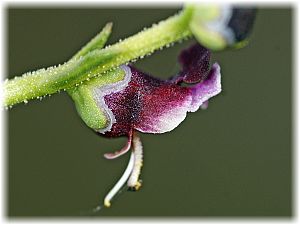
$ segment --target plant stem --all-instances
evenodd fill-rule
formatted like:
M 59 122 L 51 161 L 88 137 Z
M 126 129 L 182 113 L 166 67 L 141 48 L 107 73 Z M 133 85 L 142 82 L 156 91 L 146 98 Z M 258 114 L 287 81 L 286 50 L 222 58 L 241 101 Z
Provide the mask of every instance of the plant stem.
M 61 90 L 65 90 L 79 85 L 86 80 L 107 72 L 121 65 L 150 54 L 157 50 L 176 42 L 187 38 L 192 35 L 189 27 L 189 23 L 193 13 L 193 7 L 187 7 L 177 15 L 171 17 L 154 25 L 150 28 L 140 32 L 120 42 L 102 49 L 97 49 L 89 52 L 83 56 L 73 58 L 68 62 L 56 67 L 51 67 L 33 72 L 24 74 L 23 76 L 8 80 L 4 84 L 4 106 L 10 106 L 22 102 L 27 103 L 28 100 L 39 98 L 43 96 L 55 93 Z M 79 51 L 78 55 L 83 55 Z

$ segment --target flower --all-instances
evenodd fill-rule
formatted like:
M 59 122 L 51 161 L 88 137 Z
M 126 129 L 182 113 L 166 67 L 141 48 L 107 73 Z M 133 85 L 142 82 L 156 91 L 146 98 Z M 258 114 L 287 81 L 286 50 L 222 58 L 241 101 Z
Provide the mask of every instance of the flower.
M 139 71 L 133 67 L 129 66 L 124 66 L 120 67 L 126 72 L 126 78 L 123 80 L 131 80 L 123 90 L 109 94 L 104 96 L 105 103 L 110 111 L 108 114 L 112 114 L 114 118 L 110 121 L 114 124 L 108 125 L 111 129 L 101 133 L 108 137 L 126 136 L 131 137 L 130 133 L 135 130 L 145 133 L 162 133 L 170 131 L 177 127 L 183 121 L 186 116 L 187 112 L 196 112 L 200 106 L 210 98 L 216 95 L 221 91 L 220 74 L 220 66 L 216 63 L 210 68 L 209 63 L 210 55 L 208 50 L 197 44 L 186 50 L 180 54 L 179 60 L 183 68 L 181 72 L 176 76 L 166 81 L 155 78 Z M 182 86 L 181 83 L 198 83 L 192 86 Z
M 171 131 L 179 125 L 185 118 L 188 112 L 194 112 L 198 110 L 200 106 L 206 108 L 210 98 L 221 92 L 221 81 L 220 66 L 215 62 L 210 68 L 210 51 L 198 44 L 197 44 L 185 50 L 180 54 L 179 59 L 182 69 L 177 75 L 167 80 L 161 80 L 146 74 L 138 70 L 131 66 L 120 66 L 125 73 L 124 79 L 114 84 L 107 85 L 94 90 L 98 103 L 102 106 L 109 121 L 106 127 L 98 131 L 102 136 L 110 137 L 127 136 L 128 140 L 126 144 L 121 150 L 111 153 L 104 154 L 105 158 L 110 159 L 116 158 L 126 153 L 132 148 L 131 156 L 127 168 L 119 181 L 113 188 L 105 198 L 104 205 L 109 207 L 111 199 L 126 182 L 128 186 L 135 190 L 139 189 L 141 185 L 139 178 L 143 158 L 142 145 L 136 131 L 144 133 L 162 133 Z M 184 86 L 183 83 L 190 84 Z

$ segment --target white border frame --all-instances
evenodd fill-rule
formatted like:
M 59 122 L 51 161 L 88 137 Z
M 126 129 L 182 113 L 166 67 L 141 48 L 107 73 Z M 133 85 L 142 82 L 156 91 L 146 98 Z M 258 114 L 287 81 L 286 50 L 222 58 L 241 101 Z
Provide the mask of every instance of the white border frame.
M 295 0 L 291 1 L 266 0 L 262 1 L 257 0 L 247 1 L 239 1 L 235 0 L 229 1 L 219 1 L 213 1 L 215 3 L 235 3 L 254 4 L 266 6 L 281 6 L 290 5 L 294 7 L 293 36 L 293 64 L 293 88 L 294 92 L 292 97 L 293 101 L 293 115 L 292 119 L 293 125 L 293 163 L 294 167 L 293 176 L 293 196 L 295 197 L 293 201 L 293 212 L 294 218 L 290 220 L 285 219 L 265 218 L 260 219 L 256 218 L 252 219 L 248 217 L 235 219 L 233 218 L 206 219 L 186 218 L 176 218 L 176 221 L 171 217 L 167 219 L 148 218 L 135 220 L 133 221 L 129 219 L 121 220 L 122 219 L 109 220 L 104 218 L 99 220 L 84 218 L 86 219 L 73 218 L 75 219 L 51 219 L 47 218 L 43 219 L 31 219 L 27 220 L 19 219 L 8 219 L 6 216 L 6 198 L 5 193 L 7 193 L 6 186 L 6 158 L 6 142 L 7 138 L 5 133 L 6 127 L 5 111 L 1 108 L 0 133 L 1 153 L 0 179 L 1 183 L 0 188 L 0 200 L 1 202 L 0 207 L 1 215 L 0 224 L 13 223 L 24 224 L 39 223 L 48 224 L 52 223 L 63 224 L 80 224 L 91 223 L 112 224 L 121 222 L 125 224 L 141 223 L 154 224 L 179 224 L 183 223 L 220 224 L 278 224 L 297 224 L 300 222 L 299 217 L 299 196 L 297 191 L 300 186 L 298 177 L 299 173 L 299 167 L 297 163 L 299 162 L 298 141 L 300 138 L 298 130 L 299 126 L 298 114 L 299 112 L 299 90 L 296 88 L 300 86 L 299 72 L 298 68 L 299 62 L 299 56 L 298 58 L 299 48 L 298 41 L 300 36 L 299 33 L 299 1 Z M 124 1 L 120 0 L 116 1 L 110 0 L 90 0 L 86 1 L 70 0 L 69 1 L 63 0 L 41 1 L 36 0 L 26 1 L 20 0 L 16 1 L 8 0 L 0 0 L 0 42 L 1 44 L 0 65 L 2 77 L 1 82 L 3 82 L 7 69 L 6 55 L 7 51 L 5 43 L 6 43 L 6 9 L 8 5 L 29 6 L 61 6 L 70 5 L 76 7 L 94 5 L 106 6 L 106 5 L 119 7 L 128 5 L 141 6 L 161 5 L 162 8 L 170 5 L 180 5 L 184 2 L 195 2 L 193 1 L 181 1 L 153 0 L 142 1 L 136 0 Z M 0 94 L 2 106 L 2 87 Z M 207 3 L 211 1 L 203 1 Z

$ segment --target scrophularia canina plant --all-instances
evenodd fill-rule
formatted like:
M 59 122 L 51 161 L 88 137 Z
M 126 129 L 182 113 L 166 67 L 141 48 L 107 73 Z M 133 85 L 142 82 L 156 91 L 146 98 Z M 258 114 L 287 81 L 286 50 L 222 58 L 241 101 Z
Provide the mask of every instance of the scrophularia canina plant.
M 178 14 L 116 44 L 103 48 L 111 32 L 112 24 L 107 24 L 101 32 L 67 62 L 62 65 L 27 73 L 22 76 L 4 82 L 4 106 L 9 107 L 21 102 L 27 103 L 31 99 L 40 99 L 44 96 L 59 92 L 63 90 L 69 94 L 74 102 L 78 113 L 85 123 L 96 132 L 107 137 L 127 136 L 128 140 L 125 146 L 119 151 L 103 154 L 108 159 L 114 159 L 126 153 L 131 149 L 131 155 L 126 169 L 122 176 L 104 199 L 104 205 L 109 207 L 114 196 L 126 182 L 128 187 L 138 191 L 141 185 L 139 178 L 143 160 L 143 147 L 137 132 L 150 133 L 162 133 L 171 131 L 175 128 L 185 119 L 187 112 L 194 112 L 201 108 L 207 108 L 208 100 L 221 92 L 221 78 L 220 67 L 218 63 L 210 64 L 210 52 L 207 48 L 214 50 L 221 50 L 228 46 L 243 46 L 251 28 L 256 10 L 244 8 L 236 8 L 229 6 L 204 6 L 190 5 Z M 150 54 L 155 50 L 160 49 L 173 43 L 193 36 L 206 47 L 196 44 L 181 52 L 179 59 L 181 66 L 180 72 L 168 80 L 161 80 L 139 71 L 127 63 Z

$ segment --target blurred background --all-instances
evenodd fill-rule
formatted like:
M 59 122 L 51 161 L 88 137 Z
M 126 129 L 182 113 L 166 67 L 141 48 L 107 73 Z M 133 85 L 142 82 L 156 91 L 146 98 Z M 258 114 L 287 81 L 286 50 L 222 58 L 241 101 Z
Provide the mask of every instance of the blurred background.
M 172 132 L 159 135 L 141 134 L 145 152 L 142 174 L 143 186 L 139 192 L 123 192 L 114 199 L 111 208 L 102 210 L 91 216 L 146 216 L 241 217 L 291 217 L 293 204 L 292 175 L 292 25 L 293 8 L 280 6 L 280 8 L 259 8 L 256 21 L 249 45 L 242 50 L 229 50 L 213 54 L 212 62 L 217 60 L 221 64 L 223 92 L 210 101 L 208 109 L 189 114 L 184 122 Z M 90 216 L 92 209 L 103 201 L 104 197 L 119 178 L 127 165 L 129 154 L 115 160 L 110 161 L 103 158 L 103 153 L 121 148 L 125 142 L 125 138 L 109 139 L 98 136 L 83 123 L 77 114 L 73 103 L 65 92 L 40 101 L 31 101 L 26 105 L 20 104 L 7 112 L 7 175 L 6 214 L 10 217 L 65 217 Z M 176 13 L 180 9 L 171 6 L 167 7 L 121 8 L 96 7 L 84 8 L 41 8 L 7 7 L 6 13 L 7 23 L 7 74 L 11 77 L 30 71 L 64 62 L 100 31 L 107 21 L 114 23 L 110 44 L 134 34 L 146 27 Z M 178 72 L 177 56 L 181 50 L 196 41 L 192 39 L 156 53 L 134 64 L 137 68 L 161 78 L 167 78 Z

